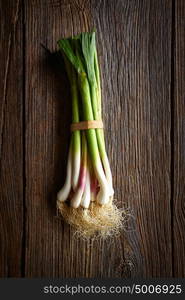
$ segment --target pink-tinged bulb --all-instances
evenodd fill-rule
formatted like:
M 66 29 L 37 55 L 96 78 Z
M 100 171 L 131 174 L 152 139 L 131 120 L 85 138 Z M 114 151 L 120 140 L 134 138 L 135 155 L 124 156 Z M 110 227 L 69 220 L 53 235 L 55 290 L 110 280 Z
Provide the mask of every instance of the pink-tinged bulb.
M 77 187 L 73 196 L 70 202 L 70 205 L 75 208 L 79 207 L 80 204 L 82 199 L 83 194 L 85 187 L 86 182 L 87 168 L 87 146 L 85 136 L 83 133 L 82 140 L 82 145 L 83 149 L 82 152 L 82 159 L 80 168 L 80 172 L 78 182 Z
M 78 183 L 78 188 L 83 189 L 84 189 L 86 180 L 86 176 L 87 170 L 86 166 L 81 166 L 81 167 Z
M 82 166 L 81 164 L 79 179 L 78 181 L 78 185 L 77 188 L 73 196 L 70 201 L 70 203 L 71 207 L 76 208 L 78 208 L 80 205 L 83 193 L 85 188 L 86 178 L 86 174 L 87 170 L 86 166 Z
M 91 191 L 96 193 L 98 185 L 98 182 L 96 178 L 92 178 L 94 179 L 91 179 Z
M 98 182 L 96 178 L 96 177 L 92 178 L 91 181 L 90 187 L 91 193 L 91 201 L 95 201 L 96 199 L 97 194 L 98 190 L 97 192 L 98 188 Z
M 104 169 L 103 171 L 102 165 L 100 159 L 95 165 L 94 171 L 95 171 L 96 178 L 97 178 L 99 183 L 100 189 L 97 195 L 97 202 L 102 205 L 107 204 L 109 201 L 110 191 L 108 182 L 105 176 Z
M 85 187 L 82 198 L 81 203 L 81 205 L 82 207 L 87 209 L 89 207 L 91 199 L 90 181 L 90 178 L 89 169 L 87 168 L 86 178 Z

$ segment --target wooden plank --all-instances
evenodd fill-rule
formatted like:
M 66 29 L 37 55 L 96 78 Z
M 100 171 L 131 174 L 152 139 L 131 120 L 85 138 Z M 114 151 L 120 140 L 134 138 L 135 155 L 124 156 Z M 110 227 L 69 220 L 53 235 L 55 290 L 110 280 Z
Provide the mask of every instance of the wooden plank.
M 174 66 L 174 80 L 175 84 L 174 93 L 174 160 L 174 191 L 173 214 L 173 227 L 174 249 L 174 277 L 185 277 L 185 238 L 184 233 L 185 223 L 184 204 L 185 198 L 184 193 L 185 185 L 184 181 L 185 167 L 185 102 L 185 2 L 180 0 L 176 0 L 175 3 L 175 43 L 174 47 L 175 51 Z
M 88 25 L 85 20 L 84 13 L 77 8 L 76 4 L 62 1 L 60 5 L 50 1 L 46 2 L 43 6 L 41 1 L 36 3 L 27 1 L 25 18 L 26 24 L 26 97 L 27 101 L 26 108 L 26 175 L 27 179 L 26 196 L 27 215 L 26 268 L 26 276 L 30 277 L 41 276 L 87 277 L 104 276 L 113 275 L 121 260 L 117 259 L 118 265 L 112 267 L 111 263 L 107 264 L 107 260 L 115 261 L 116 245 L 111 246 L 110 242 L 93 243 L 77 240 L 73 238 L 74 231 L 66 224 L 56 220 L 54 217 L 55 212 L 56 194 L 64 181 L 67 149 L 66 140 L 66 131 L 69 132 L 70 113 L 68 107 L 68 100 L 69 94 L 66 96 L 66 82 L 63 77 L 62 70 L 57 74 L 46 59 L 46 53 L 40 45 L 41 41 L 46 46 L 52 50 L 56 48 L 56 42 L 61 36 L 68 35 L 86 30 Z
M 163 277 L 171 277 L 172 263 L 171 243 L 170 174 L 171 149 L 170 136 L 170 108 L 171 102 L 170 98 L 171 64 L 171 1 L 99 1 L 97 5 L 94 22 L 98 32 L 100 48 L 103 80 L 104 100 L 106 127 L 113 134 L 108 134 L 108 149 L 115 177 L 116 197 L 121 204 L 126 204 L 132 208 L 136 221 L 131 220 L 129 225 L 131 229 L 127 234 L 132 250 L 125 251 L 125 260 L 122 273 L 120 267 L 120 275 L 126 276 Z M 142 256 L 138 250 L 142 250 Z M 112 144 L 117 146 L 112 148 Z
M 172 260 L 171 246 L 170 175 L 171 150 L 170 139 L 170 91 L 171 1 L 127 1 L 78 1 L 27 1 L 25 11 L 26 33 L 26 174 L 27 181 L 26 192 L 27 219 L 26 238 L 26 277 L 125 277 L 144 276 L 167 277 L 171 276 Z M 46 58 L 46 54 L 40 43 L 52 50 L 56 48 L 56 41 L 62 36 L 66 36 L 90 29 L 93 25 L 97 28 L 98 44 L 102 74 L 104 120 L 106 125 L 107 147 L 113 171 L 117 202 L 120 207 L 124 205 L 131 207 L 134 215 L 128 225 L 127 236 L 130 246 L 126 248 L 124 235 L 116 240 L 89 242 L 75 239 L 73 235 L 74 231 L 66 224 L 54 218 L 55 211 L 56 193 L 64 181 L 68 138 L 65 131 L 69 128 L 70 116 L 66 81 L 62 70 L 57 73 Z
M 22 111 L 23 107 L 22 100 L 22 73 L 23 75 L 22 62 L 23 58 L 22 53 L 22 30 L 21 7 L 20 1 L 1 1 L 0 6 L 0 18 L 1 22 L 0 41 L 0 91 L 1 95 L 0 116 L 0 207 L 1 205 L 0 214 L 0 277 L 21 277 L 22 251 L 23 223 L 23 180 L 22 176 L 23 170 L 22 131 L 23 133 L 22 122 Z

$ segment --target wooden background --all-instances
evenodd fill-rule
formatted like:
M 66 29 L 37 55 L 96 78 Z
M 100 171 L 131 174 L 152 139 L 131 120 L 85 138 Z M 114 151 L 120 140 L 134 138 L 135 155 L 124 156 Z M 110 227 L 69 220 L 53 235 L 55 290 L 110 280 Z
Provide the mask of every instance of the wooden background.
M 0 277 L 179 277 L 185 277 L 185 209 L 184 205 L 185 193 L 185 0 L 50 0 L 0 0 L 0 94 Z M 63 70 L 58 68 L 41 44 L 53 51 L 59 38 L 94 28 L 97 30 L 99 56 L 102 72 L 103 104 L 107 148 L 112 168 L 118 206 L 129 208 L 132 215 L 122 236 L 114 240 L 102 241 L 83 241 L 75 238 L 73 229 L 56 217 L 55 205 L 57 192 L 64 182 L 67 150 L 70 115 L 70 102 L 67 82 Z

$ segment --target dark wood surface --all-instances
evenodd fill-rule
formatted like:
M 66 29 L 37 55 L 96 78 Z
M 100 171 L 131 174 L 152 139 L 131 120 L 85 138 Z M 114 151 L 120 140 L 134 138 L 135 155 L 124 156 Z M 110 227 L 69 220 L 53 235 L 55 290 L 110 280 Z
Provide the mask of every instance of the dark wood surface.
M 14 1 L 1 1 L 0 12 L 1 27 L 0 32 L 0 92 L 1 96 L 0 101 L 0 276 L 5 277 L 9 276 L 13 277 L 17 277 L 21 276 L 23 248 L 22 250 L 23 240 L 23 219 L 24 195 L 23 172 L 23 83 L 23 55 L 22 51 L 23 47 L 22 12 L 20 9 L 19 1 Z
M 174 62 L 174 121 L 173 125 L 174 131 L 174 150 L 173 169 L 173 201 L 173 228 L 174 250 L 174 274 L 179 277 L 185 275 L 184 267 L 185 257 L 185 232 L 184 228 L 185 220 L 185 183 L 184 179 L 185 171 L 185 2 L 182 0 L 178 0 L 175 10 L 175 24 L 174 35 L 175 39 Z
M 184 201 L 185 153 L 185 84 L 184 80 L 185 44 L 185 2 L 181 0 L 90 0 L 42 0 L 8 1 L 0 0 L 1 29 L 0 34 L 0 85 L 1 89 L 0 122 L 0 255 L 0 277 L 170 277 L 185 277 L 185 224 Z M 104 121 L 106 129 L 106 142 L 114 179 L 115 195 L 117 206 L 126 208 L 131 214 L 125 230 L 120 237 L 105 241 L 85 241 L 75 238 L 73 229 L 56 216 L 56 193 L 62 185 L 65 178 L 66 156 L 68 148 L 70 116 L 70 98 L 67 81 L 63 69 L 57 65 L 55 60 L 41 44 L 53 52 L 56 50 L 56 42 L 60 37 L 73 35 L 96 27 L 102 79 Z

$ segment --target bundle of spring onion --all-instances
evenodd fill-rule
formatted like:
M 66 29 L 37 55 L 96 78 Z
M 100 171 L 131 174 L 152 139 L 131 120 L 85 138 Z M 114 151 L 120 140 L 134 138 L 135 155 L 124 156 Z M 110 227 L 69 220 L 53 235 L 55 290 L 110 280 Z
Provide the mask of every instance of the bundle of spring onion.
M 58 41 L 59 51 L 63 57 L 68 77 L 70 83 L 72 104 L 72 116 L 71 137 L 68 156 L 66 180 L 64 185 L 57 195 L 57 207 L 67 222 L 76 227 L 76 230 L 84 236 L 100 235 L 105 236 L 118 232 L 122 226 L 123 222 L 123 213 L 113 203 L 113 196 L 114 192 L 112 184 L 112 176 L 108 159 L 105 147 L 104 134 L 102 126 L 100 73 L 95 40 L 95 32 L 91 33 L 82 33 L 74 37 L 62 39 Z

